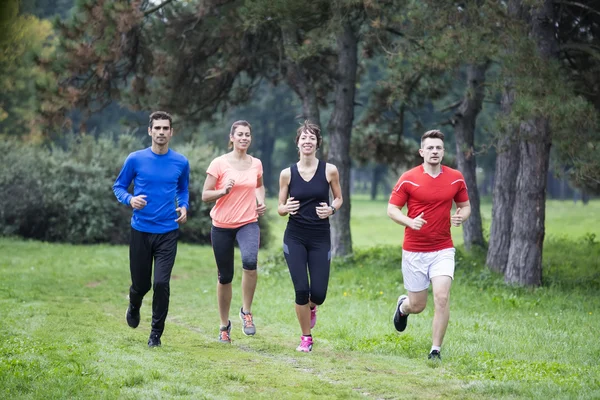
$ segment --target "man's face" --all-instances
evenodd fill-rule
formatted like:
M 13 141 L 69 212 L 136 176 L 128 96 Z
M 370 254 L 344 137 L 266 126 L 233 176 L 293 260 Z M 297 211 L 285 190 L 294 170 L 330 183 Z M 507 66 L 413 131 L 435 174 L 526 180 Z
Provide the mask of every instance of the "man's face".
M 443 159 L 444 153 L 444 143 L 441 139 L 431 138 L 427 138 L 422 142 L 422 146 L 419 152 L 425 163 L 432 165 L 439 165 Z
M 160 119 L 158 120 L 154 120 L 151 128 L 148 129 L 148 133 L 152 138 L 153 143 L 162 146 L 168 144 L 173 133 L 169 119 Z

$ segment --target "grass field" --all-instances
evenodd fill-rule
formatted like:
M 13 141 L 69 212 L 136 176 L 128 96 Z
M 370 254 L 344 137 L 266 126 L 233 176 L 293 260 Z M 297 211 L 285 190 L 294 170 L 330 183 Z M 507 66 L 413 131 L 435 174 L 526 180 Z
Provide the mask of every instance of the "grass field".
M 430 363 L 425 359 L 430 345 L 432 306 L 420 315 L 410 317 L 407 331 L 399 335 L 390 323 L 396 299 L 402 289 L 398 247 L 384 246 L 401 243 L 402 229 L 385 218 L 385 202 L 353 201 L 353 237 L 356 255 L 334 263 L 327 302 L 320 308 L 313 353 L 295 353 L 299 333 L 293 309 L 293 289 L 278 247 L 286 219 L 273 217 L 275 241 L 261 256 L 259 284 L 253 308 L 258 331 L 256 337 L 245 337 L 235 312 L 240 303 L 239 269 L 234 282 L 232 346 L 217 343 L 218 317 L 215 294 L 216 268 L 210 247 L 181 245 L 172 281 L 170 311 L 161 349 L 147 349 L 151 309 L 150 293 L 142 308 L 142 321 L 138 330 L 129 329 L 124 318 L 129 278 L 126 246 L 72 246 L 0 238 L 0 397 L 36 399 L 91 398 L 114 399 L 207 399 L 244 398 L 296 399 L 347 398 L 399 399 L 600 398 L 600 347 L 596 338 L 600 328 L 600 258 L 599 229 L 591 215 L 598 215 L 600 203 L 594 201 L 587 206 L 549 202 L 545 254 L 545 287 L 532 289 L 506 287 L 500 278 L 481 267 L 482 256 L 458 253 L 456 279 L 452 292 L 452 315 L 444 346 L 442 363 Z
M 351 211 L 352 218 L 351 223 L 353 246 L 360 248 L 382 245 L 401 245 L 404 234 L 404 228 L 396 224 L 387 217 L 387 200 L 370 201 L 366 196 L 357 196 L 352 198 Z M 592 216 L 600 216 L 600 201 L 594 201 L 584 205 L 580 202 L 549 200 L 547 204 L 546 215 L 546 236 L 556 238 L 578 238 L 586 234 L 593 234 L 600 240 L 600 228 L 599 219 Z M 275 199 L 270 199 L 268 204 L 272 214 L 274 237 L 278 238 L 275 242 L 278 247 L 284 231 L 286 218 L 275 217 L 277 203 Z M 490 201 L 484 201 L 481 207 L 484 228 L 488 233 L 491 220 L 491 205 Z M 452 228 L 453 239 L 456 245 L 463 244 L 462 228 Z

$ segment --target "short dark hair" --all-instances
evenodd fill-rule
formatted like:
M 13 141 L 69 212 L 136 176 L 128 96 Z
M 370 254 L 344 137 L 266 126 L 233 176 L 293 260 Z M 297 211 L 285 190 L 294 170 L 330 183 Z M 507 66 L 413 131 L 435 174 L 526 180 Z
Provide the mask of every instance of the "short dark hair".
M 244 120 L 238 120 L 233 123 L 230 130 L 230 136 L 233 136 L 237 127 L 241 126 L 245 126 L 249 128 L 251 136 L 252 134 L 252 129 L 251 125 L 248 121 Z M 233 146 L 233 142 L 229 139 L 228 148 L 232 148 Z
M 439 139 L 443 141 L 445 136 L 440 130 L 429 130 L 422 135 L 421 140 L 421 146 L 425 139 L 431 138 L 434 139 Z
M 164 111 L 155 111 L 150 114 L 149 119 L 149 125 L 151 129 L 153 126 L 153 122 L 156 120 L 169 120 L 171 129 L 172 129 L 172 115 Z
M 317 148 L 320 148 L 322 144 L 322 140 L 321 129 L 318 125 L 313 123 L 306 119 L 303 124 L 297 129 L 297 134 L 295 140 L 296 145 L 297 145 L 300 137 L 303 133 L 316 135 L 317 140 Z

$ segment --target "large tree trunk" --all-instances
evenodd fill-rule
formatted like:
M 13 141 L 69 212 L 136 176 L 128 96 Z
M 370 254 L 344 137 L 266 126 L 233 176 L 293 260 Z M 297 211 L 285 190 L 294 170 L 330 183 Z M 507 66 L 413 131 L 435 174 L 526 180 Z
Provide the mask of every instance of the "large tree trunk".
M 545 219 L 546 181 L 549 165 L 549 157 L 551 145 L 551 134 L 549 120 L 545 117 L 536 117 L 531 120 L 521 123 L 520 132 L 520 153 L 519 174 L 517 180 L 517 189 L 513 214 L 513 230 L 505 276 L 506 282 L 522 285 L 541 285 L 542 277 L 542 257 L 545 228 Z M 536 42 L 539 54 L 545 61 L 552 62 L 558 58 L 558 45 L 555 38 L 553 23 L 553 4 L 552 0 L 546 0 L 541 4 L 528 10 L 529 14 L 530 33 Z
M 351 207 L 350 202 L 350 142 L 354 113 L 354 105 L 357 68 L 357 38 L 349 22 L 343 22 L 341 31 L 337 35 L 338 64 L 337 73 L 337 81 L 335 87 L 335 104 L 328 128 L 330 136 L 329 159 L 328 161 L 337 166 L 340 176 L 340 180 L 344 204 L 337 214 L 331 219 L 332 233 L 332 252 L 334 256 L 343 256 L 352 253 L 352 246 L 350 224 Z
M 453 119 L 456 144 L 458 169 L 462 172 L 466 182 L 471 206 L 471 217 L 462 225 L 465 249 L 470 250 L 473 245 L 481 247 L 485 246 L 480 208 L 480 200 L 476 177 L 476 161 L 474 151 L 474 142 L 476 119 L 481 110 L 485 94 L 484 89 L 485 75 L 488 64 L 479 65 L 467 65 L 467 88 L 465 96 Z
M 549 165 L 549 156 L 551 144 L 549 124 L 547 118 L 539 118 L 529 123 L 522 123 L 520 131 L 520 154 L 519 171 L 516 184 L 516 193 L 512 216 L 512 233 L 508 260 L 505 273 L 505 282 L 523 285 L 540 285 L 542 277 L 542 255 L 545 227 L 545 194 L 547 173 Z
M 493 270 L 501 273 L 505 272 L 510 246 L 512 227 L 512 208 L 514 203 L 517 177 L 519 164 L 519 148 L 511 126 L 498 142 L 494 182 L 492 216 L 489 244 L 486 261 L 487 266 Z M 501 99 L 501 107 L 504 114 L 510 113 L 514 99 L 514 91 L 508 83 Z

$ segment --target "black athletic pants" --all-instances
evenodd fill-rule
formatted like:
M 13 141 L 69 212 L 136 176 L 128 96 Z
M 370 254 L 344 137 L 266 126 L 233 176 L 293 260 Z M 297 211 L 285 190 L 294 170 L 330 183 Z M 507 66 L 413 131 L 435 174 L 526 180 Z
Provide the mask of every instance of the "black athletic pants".
M 308 304 L 309 300 L 320 306 L 325 300 L 327 292 L 330 270 L 331 248 L 330 229 L 314 230 L 295 226 L 288 223 L 284 236 L 283 250 L 296 294 L 295 299 L 296 304 L 301 305 Z
M 152 332 L 161 335 L 163 331 L 168 311 L 170 291 L 170 279 L 176 256 L 179 233 L 178 229 L 162 234 L 153 234 L 138 231 L 132 228 L 130 242 L 130 268 L 132 284 L 130 288 L 130 301 L 133 306 L 140 307 L 142 303 L 142 299 L 152 286 L 152 265 L 154 260 L 154 277 L 152 311 Z

